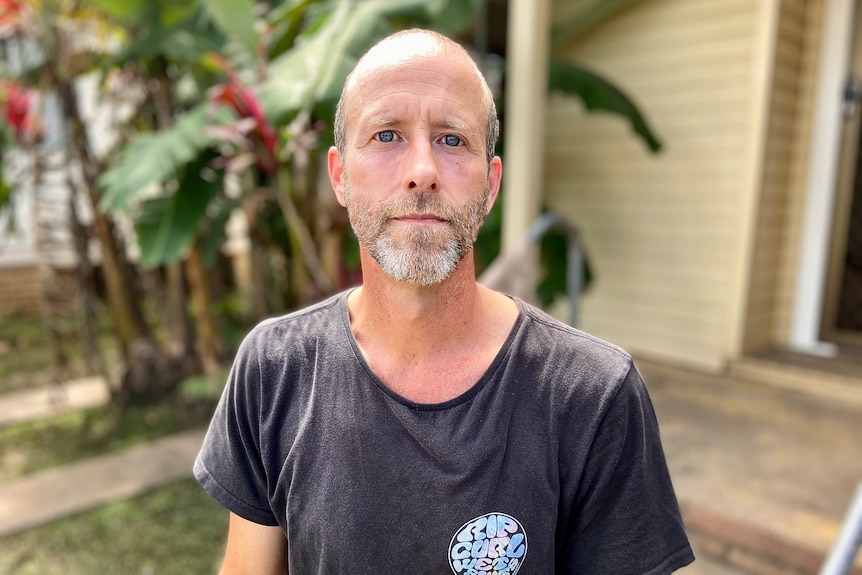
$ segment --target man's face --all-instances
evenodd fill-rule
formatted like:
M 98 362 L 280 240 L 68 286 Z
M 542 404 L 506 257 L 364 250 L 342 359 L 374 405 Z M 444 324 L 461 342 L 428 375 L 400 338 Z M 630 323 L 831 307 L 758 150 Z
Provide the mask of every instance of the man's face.
M 474 71 L 462 62 L 453 62 L 438 54 L 371 70 L 358 77 L 352 89 L 346 110 L 347 122 L 344 158 L 334 150 L 330 150 L 330 174 L 340 202 L 347 207 L 351 223 L 362 247 L 388 275 L 397 280 L 424 286 L 435 284 L 447 278 L 472 248 L 484 216 L 490 208 L 499 188 L 500 165 L 497 157 L 489 164 L 486 157 L 486 123 L 479 80 Z

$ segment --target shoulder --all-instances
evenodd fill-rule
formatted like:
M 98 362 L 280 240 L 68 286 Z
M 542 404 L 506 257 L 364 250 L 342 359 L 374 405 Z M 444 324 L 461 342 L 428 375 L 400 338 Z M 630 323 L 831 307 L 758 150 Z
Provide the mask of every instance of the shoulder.
M 331 334 L 343 319 L 342 316 L 346 311 L 345 305 L 346 291 L 332 296 L 320 302 L 284 315 L 267 319 L 260 322 L 248 333 L 244 339 L 243 346 L 265 347 L 276 342 L 280 347 L 288 342 L 295 342 L 307 339 L 315 339 L 323 334 Z
M 516 300 L 521 311 L 521 325 L 518 332 L 510 367 L 519 379 L 530 382 L 529 386 L 536 401 L 547 406 L 562 419 L 573 417 L 592 419 L 595 425 L 613 404 L 632 394 L 641 395 L 642 382 L 631 355 L 620 347 L 565 324 L 532 305 Z
M 315 355 L 326 352 L 334 345 L 349 346 L 347 338 L 342 336 L 347 313 L 345 300 L 346 291 L 330 297 L 318 303 L 285 315 L 264 320 L 255 326 L 244 338 L 234 360 L 234 370 L 247 370 L 263 374 L 270 371 L 281 373 L 292 366 L 299 367 L 314 360 Z
M 536 355 L 545 361 L 551 360 L 568 361 L 573 370 L 598 372 L 606 377 L 616 375 L 622 378 L 632 369 L 633 360 L 630 354 L 618 346 L 561 322 L 540 309 L 520 300 L 516 300 L 524 320 L 524 332 L 522 346 L 527 353 Z

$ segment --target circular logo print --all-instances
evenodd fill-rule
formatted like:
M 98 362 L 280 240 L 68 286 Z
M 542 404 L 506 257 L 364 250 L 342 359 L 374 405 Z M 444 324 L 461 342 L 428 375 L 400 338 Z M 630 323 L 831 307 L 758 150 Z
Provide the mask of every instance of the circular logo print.
M 458 575 L 515 575 L 519 570 L 524 560 L 527 550 L 527 541 L 526 534 L 521 524 L 512 516 L 501 513 L 491 513 L 476 518 L 464 524 L 453 537 L 449 547 L 449 563 L 454 573 Z

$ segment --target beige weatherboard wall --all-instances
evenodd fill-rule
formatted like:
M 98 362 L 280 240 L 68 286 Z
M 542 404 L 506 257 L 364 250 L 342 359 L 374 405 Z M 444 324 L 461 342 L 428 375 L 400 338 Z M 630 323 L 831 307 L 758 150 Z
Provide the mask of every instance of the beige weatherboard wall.
M 624 122 L 613 116 L 585 113 L 579 101 L 556 95 L 549 98 L 546 116 L 544 198 L 551 207 L 567 216 L 579 228 L 596 276 L 594 285 L 581 301 L 581 328 L 641 355 L 710 370 L 723 369 L 733 358 L 787 339 L 794 296 L 791 285 L 795 276 L 806 181 L 822 0 L 644 0 L 564 48 L 562 56 L 605 75 L 634 97 L 666 147 L 658 156 L 652 155 Z M 551 22 L 561 22 L 585 4 L 582 0 L 553 0 L 550 12 Z

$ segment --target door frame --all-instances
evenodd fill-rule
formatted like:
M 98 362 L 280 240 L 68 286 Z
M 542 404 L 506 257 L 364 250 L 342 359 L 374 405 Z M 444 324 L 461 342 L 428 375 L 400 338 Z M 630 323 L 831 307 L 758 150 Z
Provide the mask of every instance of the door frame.
M 802 238 L 795 282 L 795 298 L 792 317 L 789 345 L 795 351 L 817 355 L 833 356 L 837 354 L 837 345 L 821 340 L 827 274 L 832 236 L 833 218 L 838 176 L 839 150 L 842 134 L 841 98 L 849 67 L 855 9 L 855 0 L 824 0 L 825 4 L 822 42 L 818 62 L 819 75 L 813 120 L 813 129 L 802 226 Z
M 846 256 L 848 234 L 850 228 L 851 214 L 857 178 L 862 177 L 858 170 L 862 121 L 862 101 L 857 101 L 852 116 L 845 118 L 843 123 L 838 160 L 838 168 L 833 215 L 833 222 L 822 319 L 821 333 L 824 340 L 853 345 L 862 345 L 862 333 L 848 330 L 842 330 L 837 327 Z M 848 74 L 854 78 L 857 83 L 862 82 L 862 10 L 857 9 L 855 14 L 851 48 L 848 66 Z

